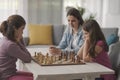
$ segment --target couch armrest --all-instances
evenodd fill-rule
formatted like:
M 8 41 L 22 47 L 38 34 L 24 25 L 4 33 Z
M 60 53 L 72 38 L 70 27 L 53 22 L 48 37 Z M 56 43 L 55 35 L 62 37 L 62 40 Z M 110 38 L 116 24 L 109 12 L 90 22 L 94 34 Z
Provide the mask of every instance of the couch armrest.
M 117 71 L 120 69 L 120 41 L 119 41 L 109 46 L 109 48 L 110 50 L 109 50 L 108 54 L 109 54 L 109 57 L 111 62 L 111 61 L 112 67 L 115 71 L 116 72 L 116 75 L 119 75 L 120 74 L 120 72 Z M 119 73 L 119 74 L 118 73 Z
M 120 65 L 118 71 L 117 76 L 117 80 L 120 80 Z
M 112 50 L 115 50 L 116 49 L 118 51 L 119 50 L 120 51 L 119 49 L 120 49 L 120 41 L 117 42 L 116 43 L 113 43 L 109 46 L 109 51 L 108 52 L 109 55 L 112 52 Z M 116 48 L 117 48 L 117 49 Z

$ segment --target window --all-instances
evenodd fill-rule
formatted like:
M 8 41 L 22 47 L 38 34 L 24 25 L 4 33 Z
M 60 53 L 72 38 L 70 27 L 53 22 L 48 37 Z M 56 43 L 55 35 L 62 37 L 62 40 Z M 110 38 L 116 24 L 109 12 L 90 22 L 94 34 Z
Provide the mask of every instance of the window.
M 18 7 L 18 1 L 16 0 L 0 0 L 0 13 L 1 17 L 0 18 L 0 22 L 3 22 L 1 21 L 6 20 L 9 15 L 17 13 Z

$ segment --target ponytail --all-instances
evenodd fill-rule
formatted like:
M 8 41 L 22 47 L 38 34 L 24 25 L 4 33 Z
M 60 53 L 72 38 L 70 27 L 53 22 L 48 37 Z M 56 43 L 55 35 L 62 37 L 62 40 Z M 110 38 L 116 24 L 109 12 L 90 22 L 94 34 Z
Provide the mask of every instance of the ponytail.
M 5 37 L 7 29 L 8 25 L 7 21 L 3 21 L 1 25 L 0 26 L 0 31 Z

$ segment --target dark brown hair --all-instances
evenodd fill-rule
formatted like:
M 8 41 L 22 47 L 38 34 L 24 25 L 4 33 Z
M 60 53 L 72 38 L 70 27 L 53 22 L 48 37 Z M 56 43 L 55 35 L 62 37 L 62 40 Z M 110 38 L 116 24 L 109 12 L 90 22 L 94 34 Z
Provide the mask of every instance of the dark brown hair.
M 71 15 L 77 18 L 79 22 L 79 25 L 82 25 L 84 22 L 81 16 L 79 11 L 78 10 L 74 8 L 70 8 L 68 12 L 67 11 L 67 16 Z
M 5 37 L 5 35 L 7 28 L 7 21 L 3 21 L 0 26 L 0 31 Z
M 97 41 L 101 40 L 105 43 L 106 47 L 105 45 L 105 50 L 108 51 L 108 47 L 103 33 L 98 23 L 94 20 L 89 20 L 85 22 L 82 27 L 84 28 L 82 29 L 88 32 L 89 32 L 90 36 L 90 45 L 89 52 L 91 57 L 95 57 L 95 46 L 97 42 Z
M 2 24 L 0 26 L 0 32 L 9 39 L 13 41 L 16 41 L 15 36 L 15 29 L 19 29 L 21 26 L 25 26 L 26 23 L 23 17 L 19 15 L 13 15 L 9 16 L 7 20 L 2 22 Z

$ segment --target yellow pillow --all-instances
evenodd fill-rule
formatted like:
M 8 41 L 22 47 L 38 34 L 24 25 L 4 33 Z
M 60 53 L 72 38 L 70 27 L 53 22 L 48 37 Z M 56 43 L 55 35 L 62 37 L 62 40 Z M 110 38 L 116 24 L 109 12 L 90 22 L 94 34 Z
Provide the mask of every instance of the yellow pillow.
M 29 35 L 29 45 L 37 44 L 38 46 L 38 44 L 45 45 L 51 45 L 52 43 L 52 25 L 42 25 L 34 24 L 30 24 L 28 25 Z

